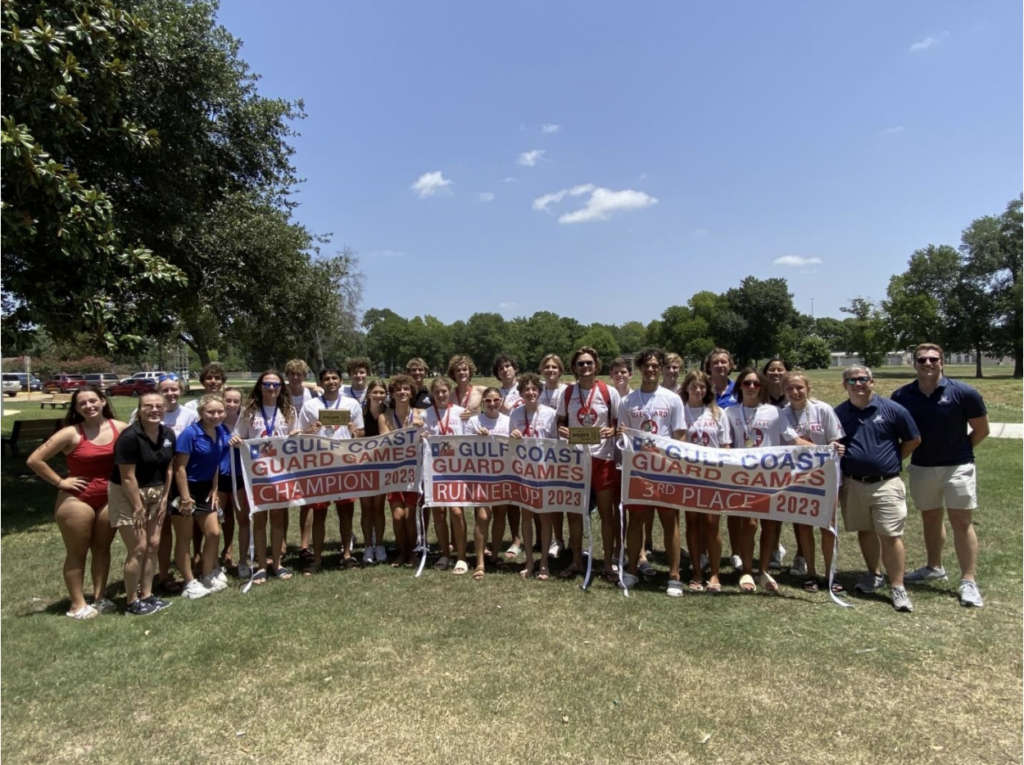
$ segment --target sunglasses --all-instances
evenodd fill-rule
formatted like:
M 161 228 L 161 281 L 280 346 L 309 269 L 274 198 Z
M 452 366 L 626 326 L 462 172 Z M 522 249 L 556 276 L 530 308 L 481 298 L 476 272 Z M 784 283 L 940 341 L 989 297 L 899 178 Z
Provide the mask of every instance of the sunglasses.
M 753 380 L 746 380 L 741 383 L 742 387 L 754 389 L 760 389 L 762 386 L 760 382 Z
M 860 376 L 856 377 L 851 377 L 846 380 L 846 384 L 850 385 L 861 384 L 866 384 L 870 382 L 872 378 L 865 376 Z
M 916 363 L 920 365 L 937 364 L 941 362 L 941 358 L 937 357 L 916 357 Z
M 268 382 L 264 381 L 261 386 L 265 389 L 277 389 L 281 387 L 281 383 L 279 382 L 276 383 L 272 382 Z
M 576 362 L 577 367 L 586 367 L 595 366 L 595 361 L 585 361 L 581 360 Z
M 175 373 L 167 373 L 159 376 L 158 381 L 161 383 L 165 381 L 173 381 L 177 382 L 179 380 L 179 376 Z

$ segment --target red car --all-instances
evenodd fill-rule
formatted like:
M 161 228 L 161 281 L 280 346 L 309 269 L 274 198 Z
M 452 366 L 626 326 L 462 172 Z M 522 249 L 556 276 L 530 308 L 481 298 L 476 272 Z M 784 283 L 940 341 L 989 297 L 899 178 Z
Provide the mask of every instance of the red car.
M 156 390 L 156 381 L 152 379 L 136 378 L 126 378 L 109 388 L 109 395 L 114 396 L 119 395 L 137 397 L 144 393 L 152 392 Z
M 87 382 L 82 374 L 76 374 L 57 373 L 52 375 L 44 384 L 45 390 L 50 393 L 68 393 L 77 390 L 86 386 Z

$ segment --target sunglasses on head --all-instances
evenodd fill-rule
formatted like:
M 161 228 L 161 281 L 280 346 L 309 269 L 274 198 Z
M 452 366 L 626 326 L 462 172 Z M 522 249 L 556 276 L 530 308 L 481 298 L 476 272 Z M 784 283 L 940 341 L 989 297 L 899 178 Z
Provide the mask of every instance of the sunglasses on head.
M 168 374 L 159 375 L 158 382 L 171 381 L 177 382 L 179 380 L 179 376 L 175 373 L 168 373 Z

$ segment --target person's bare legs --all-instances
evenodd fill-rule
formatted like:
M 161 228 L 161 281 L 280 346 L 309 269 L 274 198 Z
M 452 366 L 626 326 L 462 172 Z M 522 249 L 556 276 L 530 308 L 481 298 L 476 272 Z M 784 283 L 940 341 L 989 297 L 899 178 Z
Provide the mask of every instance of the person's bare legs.
M 644 507 L 631 508 L 627 510 L 627 536 L 628 572 L 637 577 L 639 573 L 638 569 L 640 561 L 644 558 L 644 548 L 645 530 L 648 514 L 653 519 L 654 511 L 652 507 Z
M 110 525 L 108 509 L 105 505 L 98 513 L 94 513 L 94 520 L 90 544 L 91 560 L 91 574 L 95 603 L 104 598 L 109 574 L 111 559 L 111 547 L 117 531 Z
M 65 544 L 66 552 L 63 568 L 63 576 L 71 600 L 70 610 L 75 613 L 86 605 L 84 595 L 84 573 L 86 561 L 92 541 L 92 530 L 96 514 L 92 507 L 64 492 L 59 492 L 55 514 L 55 519 Z
M 869 574 L 881 575 L 881 549 L 879 539 L 877 533 L 873 531 L 858 531 L 858 542 Z
M 943 552 L 946 539 L 945 520 L 942 508 L 921 510 L 922 525 L 927 559 L 927 565 L 933 568 L 942 568 Z
M 521 509 L 522 519 L 522 543 L 523 553 L 525 557 L 525 565 L 521 572 L 524 577 L 528 578 L 533 575 L 534 561 L 533 545 L 534 539 L 533 517 L 534 513 L 525 509 Z
M 354 513 L 354 502 L 350 501 L 335 501 L 335 507 L 339 523 L 343 564 L 352 557 L 352 544 Z
M 203 576 L 209 576 L 216 569 L 220 542 L 220 523 L 216 512 L 196 514 L 204 537 L 202 552 L 201 572 Z
M 808 578 L 816 578 L 816 555 L 814 533 L 814 527 L 808 524 L 794 524 L 794 529 L 798 543 L 798 550 L 797 555 L 802 555 L 806 561 Z M 824 541 L 823 542 L 823 555 L 825 554 Z M 822 529 L 823 534 L 828 530 Z M 828 568 L 826 564 L 826 577 Z
M 253 539 L 254 551 L 254 558 L 251 565 L 252 565 L 254 572 L 265 571 L 265 564 L 267 553 L 267 534 L 268 512 L 258 512 L 252 515 L 251 524 L 251 531 Z
M 391 511 L 393 530 L 398 551 L 397 556 L 391 565 L 397 567 L 411 559 L 414 542 L 410 541 L 407 534 L 407 518 L 413 510 L 409 510 L 403 499 L 398 501 L 391 500 Z
M 522 549 L 522 541 L 520 523 L 521 511 L 520 507 L 516 505 L 508 505 L 506 510 L 508 521 L 509 529 L 512 541 L 512 546 L 518 546 Z M 516 557 L 514 556 L 509 556 L 506 552 L 506 557 Z M 495 550 L 496 555 L 498 550 Z
M 492 530 L 491 528 L 491 548 L 495 561 L 502 555 L 501 548 L 501 544 L 504 536 L 507 512 L 505 505 L 491 507 Z
M 760 520 L 760 526 L 761 530 L 759 552 L 759 574 L 768 574 L 772 555 L 777 547 L 782 525 L 780 521 Z
M 164 518 L 158 553 L 158 576 L 157 578 L 159 582 L 169 581 L 171 577 L 170 568 L 173 555 L 173 529 L 170 512 L 168 511 Z
M 239 560 L 247 562 L 250 566 L 255 565 L 259 558 L 252 561 L 249 560 L 249 549 L 252 538 L 252 531 L 249 517 L 248 504 L 243 492 L 238 492 L 235 496 L 235 514 L 238 532 L 239 551 L 240 553 Z
M 730 521 L 735 517 L 742 521 L 740 543 L 740 556 L 742 560 L 742 575 L 753 575 L 753 554 L 758 525 L 757 519 L 734 516 L 729 516 Z
M 674 509 L 658 508 L 657 511 L 663 530 L 669 569 L 669 579 L 678 581 L 682 578 L 680 572 L 681 562 L 681 540 L 679 511 Z
M 233 550 L 233 546 L 235 526 L 235 516 L 233 503 L 231 494 L 224 493 L 219 495 L 222 498 L 220 507 L 224 508 L 224 515 L 222 523 L 222 546 L 221 557 L 224 568 L 228 568 L 234 565 Z
M 307 571 L 311 574 L 322 570 L 322 557 L 326 536 L 326 520 L 328 511 L 328 507 L 318 507 L 316 508 L 311 508 L 311 522 L 310 535 L 313 557 L 312 568 Z
M 179 573 L 186 584 L 190 583 L 194 578 L 190 549 L 192 541 L 193 525 L 195 521 L 192 515 L 176 515 L 171 518 L 174 531 L 174 554 L 175 566 L 179 569 Z
M 685 513 L 685 532 L 691 567 L 691 582 L 703 583 L 703 576 L 699 562 L 702 549 L 701 542 L 701 530 L 703 514 L 689 511 Z
M 457 561 L 467 561 L 467 524 L 463 508 L 459 507 L 449 508 L 449 516 Z
M 880 544 L 882 560 L 889 578 L 890 588 L 903 587 L 904 583 L 905 557 L 905 549 L 901 536 L 889 536 L 877 535 Z
M 738 516 L 727 516 L 727 531 L 730 547 L 730 555 L 738 555 L 742 560 L 743 556 L 743 540 L 747 531 L 746 528 L 749 519 Z
M 439 549 L 441 557 L 450 557 L 450 553 L 451 539 L 449 535 L 449 525 L 446 516 L 447 507 L 434 507 L 432 510 L 434 521 L 435 532 L 438 540 Z
M 540 557 L 539 576 L 545 579 L 549 574 L 549 551 L 551 540 L 551 520 L 549 514 L 545 513 L 535 513 L 540 519 Z
M 300 508 L 300 550 L 305 550 L 310 548 L 311 542 L 312 525 L 313 521 L 312 510 L 310 506 L 306 505 Z
M 143 561 L 148 558 L 146 529 L 137 529 L 132 525 L 124 525 L 117 528 L 126 548 L 123 576 L 127 602 L 129 606 L 136 600 L 143 567 Z
M 702 515 L 702 521 L 704 526 L 702 538 L 706 543 L 708 554 L 710 571 L 708 581 L 709 586 L 720 586 L 720 564 L 722 553 L 723 543 L 720 526 L 721 515 L 707 513 Z
M 584 569 L 582 558 L 583 516 L 575 513 L 568 513 L 568 520 L 570 544 L 572 550 L 572 565 L 561 572 L 564 574 L 569 571 L 582 572 Z
M 610 576 L 614 573 L 612 567 L 615 548 L 615 541 L 619 535 L 619 529 L 616 522 L 617 516 L 614 506 L 614 490 L 610 488 L 603 491 L 597 492 L 597 505 L 601 526 L 604 569 L 606 576 Z
M 286 538 L 288 511 L 286 509 L 269 510 L 270 516 L 271 540 L 271 554 L 272 560 L 271 564 L 275 573 L 281 569 L 281 561 L 286 545 L 285 536 Z
M 978 552 L 978 541 L 973 522 L 973 510 L 948 509 L 948 515 L 953 531 L 955 548 L 961 571 L 961 579 L 975 582 Z
M 487 507 L 477 507 L 475 512 L 474 538 L 476 557 L 476 568 L 474 574 L 474 579 L 478 579 L 483 577 L 486 569 L 486 550 L 487 544 L 488 526 L 490 522 L 491 508 Z
M 146 550 L 142 562 L 139 578 L 140 595 L 144 600 L 152 595 L 153 582 L 158 563 L 158 550 L 160 545 L 163 523 L 154 518 L 148 520 L 145 532 L 146 544 Z

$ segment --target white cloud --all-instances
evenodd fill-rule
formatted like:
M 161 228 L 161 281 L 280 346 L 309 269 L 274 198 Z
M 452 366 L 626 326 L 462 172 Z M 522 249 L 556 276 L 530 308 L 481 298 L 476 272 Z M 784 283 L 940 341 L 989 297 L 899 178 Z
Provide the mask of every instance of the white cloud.
M 547 123 L 542 125 L 541 126 L 541 132 L 544 134 L 552 134 L 556 133 L 560 131 L 560 125 Z
M 547 151 L 539 149 L 535 149 L 521 153 L 518 158 L 517 163 L 522 166 L 534 167 Z
M 404 256 L 406 252 L 387 249 L 383 249 L 381 250 L 374 250 L 369 252 L 368 256 L 372 258 L 391 258 Z
M 900 133 L 904 131 L 905 127 L 901 125 L 897 125 L 891 127 L 885 128 L 878 132 L 883 135 L 890 135 Z
M 518 303 L 510 301 L 498 303 L 498 307 L 505 310 L 510 310 L 518 308 Z
M 822 259 L 818 257 L 807 257 L 796 255 L 785 255 L 775 259 L 772 265 L 794 267 L 814 265 L 822 263 Z
M 519 183 L 518 178 L 511 176 L 509 176 L 502 179 L 501 183 L 506 184 L 510 184 Z
M 420 199 L 426 199 L 440 192 L 445 193 L 451 193 L 449 188 L 454 181 L 444 178 L 442 171 L 434 171 L 423 174 L 419 178 L 410 188 L 417 194 Z
M 925 51 L 938 45 L 947 39 L 951 34 L 947 31 L 943 31 L 934 36 L 928 36 L 921 40 L 912 44 L 909 48 L 908 53 L 917 53 Z
M 495 194 L 492 192 L 479 192 L 477 196 L 479 202 L 485 203 L 492 202 L 495 198 Z
M 536 211 L 548 212 L 551 205 L 560 203 L 567 197 L 579 197 L 590 194 L 584 206 L 580 209 L 562 214 L 558 219 L 560 223 L 574 223 L 608 219 L 613 212 L 640 209 L 657 204 L 657 199 L 643 192 L 632 190 L 615 191 L 588 183 L 546 194 L 534 200 L 531 208 Z

